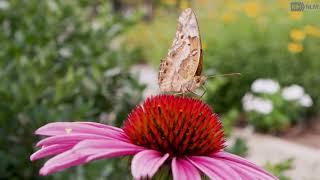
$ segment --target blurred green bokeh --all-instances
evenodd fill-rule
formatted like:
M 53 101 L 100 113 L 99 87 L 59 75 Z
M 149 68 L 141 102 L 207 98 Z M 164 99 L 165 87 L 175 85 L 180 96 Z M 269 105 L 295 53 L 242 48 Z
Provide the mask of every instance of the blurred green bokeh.
M 42 162 L 31 163 L 29 159 L 30 154 L 35 151 L 34 146 L 37 140 L 33 132 L 42 125 L 54 121 L 74 121 L 78 120 L 97 121 L 120 126 L 130 110 L 141 101 L 141 92 L 144 87 L 137 82 L 128 72 L 129 65 L 134 63 L 134 50 L 120 48 L 115 39 L 134 24 L 136 17 L 125 18 L 111 13 L 111 8 L 109 2 L 93 1 L 61 1 L 13 0 L 11 1 L 1 1 L 0 5 L 6 2 L 8 7 L 0 9 L 0 21 L 1 25 L 0 38 L 0 121 L 1 125 L 0 130 L 1 135 L 0 152 L 0 179 L 33 179 L 38 178 L 38 171 Z M 125 168 L 120 168 L 121 164 L 114 166 L 99 162 L 86 166 L 87 172 L 78 168 L 73 170 L 83 178 L 90 177 L 112 177 L 116 179 L 126 177 L 126 173 L 119 173 L 128 169 L 128 164 L 124 163 Z M 49 177 L 60 179 L 69 176 L 70 171 Z M 70 178 L 77 179 L 73 174 Z

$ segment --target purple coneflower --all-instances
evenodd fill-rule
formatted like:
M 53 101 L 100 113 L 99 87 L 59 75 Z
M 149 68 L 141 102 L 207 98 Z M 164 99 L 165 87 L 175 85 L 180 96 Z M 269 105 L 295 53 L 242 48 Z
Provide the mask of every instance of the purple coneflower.
M 134 179 L 152 178 L 161 166 L 171 166 L 171 172 L 174 180 L 200 180 L 202 173 L 211 179 L 224 180 L 233 180 L 238 179 L 247 180 L 256 179 L 273 180 L 277 178 L 262 169 L 256 165 L 238 156 L 223 151 L 224 145 L 224 133 L 217 114 L 213 113 L 210 107 L 201 101 L 190 98 L 180 97 L 169 95 L 160 95 L 154 97 L 148 98 L 141 106 L 137 106 L 131 113 L 126 120 L 122 129 L 102 124 L 90 122 L 59 122 L 47 124 L 36 131 L 36 134 L 40 135 L 49 136 L 36 144 L 42 148 L 36 152 L 30 157 L 32 161 L 49 156 L 56 155 L 48 160 L 40 170 L 40 175 L 46 175 L 74 166 L 86 163 L 95 160 L 130 155 L 134 156 L 131 163 L 131 171 Z

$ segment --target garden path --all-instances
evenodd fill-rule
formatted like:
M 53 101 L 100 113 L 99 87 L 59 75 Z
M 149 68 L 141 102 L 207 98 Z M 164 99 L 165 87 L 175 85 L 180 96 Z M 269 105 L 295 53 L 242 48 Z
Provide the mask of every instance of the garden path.
M 272 163 L 276 163 L 280 162 L 289 158 L 294 158 L 293 167 L 291 170 L 286 173 L 292 180 L 320 180 L 320 149 L 291 142 L 281 138 L 268 135 L 264 135 L 251 132 L 244 129 L 235 129 L 232 131 L 233 137 L 242 137 L 246 140 L 249 150 L 247 158 L 252 161 L 260 165 L 264 165 L 268 161 Z

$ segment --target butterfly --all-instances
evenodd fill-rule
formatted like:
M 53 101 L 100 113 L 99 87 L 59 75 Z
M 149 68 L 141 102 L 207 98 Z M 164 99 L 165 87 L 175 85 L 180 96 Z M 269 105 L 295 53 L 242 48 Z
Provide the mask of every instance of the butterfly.
M 161 60 L 158 77 L 158 81 L 161 92 L 170 92 L 181 93 L 194 92 L 196 88 L 203 86 L 207 77 L 201 75 L 202 73 L 203 55 L 198 23 L 194 11 L 190 8 L 183 11 L 179 17 L 177 26 L 176 35 L 166 57 Z

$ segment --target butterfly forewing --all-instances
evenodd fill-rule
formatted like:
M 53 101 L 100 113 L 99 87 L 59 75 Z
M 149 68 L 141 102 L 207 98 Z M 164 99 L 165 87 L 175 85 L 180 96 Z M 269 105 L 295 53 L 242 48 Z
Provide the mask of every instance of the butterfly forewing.
M 171 47 L 168 52 L 167 57 L 161 60 L 158 80 L 159 82 L 160 90 L 163 92 L 181 92 L 183 88 L 189 83 L 189 84 L 193 81 L 195 76 L 200 76 L 202 71 L 202 54 L 201 43 L 198 25 L 195 13 L 189 8 L 182 12 L 178 20 L 177 30 L 175 39 L 174 39 Z

